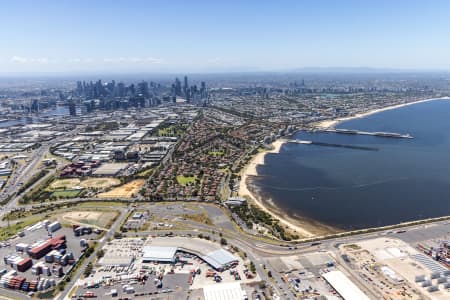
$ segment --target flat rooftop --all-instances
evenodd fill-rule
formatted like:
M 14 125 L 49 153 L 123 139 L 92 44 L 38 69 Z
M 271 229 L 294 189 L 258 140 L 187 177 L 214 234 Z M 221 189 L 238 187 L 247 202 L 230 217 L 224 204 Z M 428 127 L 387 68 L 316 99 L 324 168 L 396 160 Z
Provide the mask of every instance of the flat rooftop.
M 370 298 L 365 295 L 349 278 L 340 271 L 331 271 L 322 275 L 322 276 L 339 294 L 345 300 L 370 300 Z
M 95 175 L 115 175 L 117 174 L 128 166 L 128 164 L 126 163 L 107 163 L 103 164 L 97 169 L 92 173 Z
M 203 290 L 204 292 L 204 300 L 241 300 L 245 299 L 244 297 L 245 293 L 238 282 L 232 283 L 225 283 L 213 285 L 205 286 Z

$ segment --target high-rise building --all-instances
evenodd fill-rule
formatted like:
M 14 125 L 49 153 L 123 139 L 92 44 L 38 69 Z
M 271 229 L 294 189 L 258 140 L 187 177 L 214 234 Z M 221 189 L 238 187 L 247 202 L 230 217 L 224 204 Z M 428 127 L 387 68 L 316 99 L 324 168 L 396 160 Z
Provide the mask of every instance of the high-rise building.
M 138 94 L 143 94 L 141 95 L 148 99 L 149 95 L 149 89 L 148 82 L 143 81 L 139 83 L 138 84 Z
M 39 101 L 37 99 L 33 99 L 31 102 L 30 109 L 31 112 L 39 112 Z
M 126 88 L 124 83 L 123 82 L 119 82 L 117 85 L 117 96 L 122 97 L 124 97 L 126 93 Z
M 206 94 L 206 84 L 203 80 L 201 83 L 200 93 L 201 97 L 201 99 L 205 99 L 207 97 Z
M 178 96 L 182 96 L 181 83 L 179 79 L 177 77 L 175 80 L 175 95 Z
M 70 116 L 76 116 L 76 106 L 74 101 L 72 99 L 69 103 L 69 112 Z
M 83 85 L 81 81 L 77 81 L 77 89 L 76 91 L 78 95 L 79 96 L 83 95 Z
M 188 77 L 186 76 L 184 76 L 184 80 L 183 91 L 186 98 L 188 91 Z

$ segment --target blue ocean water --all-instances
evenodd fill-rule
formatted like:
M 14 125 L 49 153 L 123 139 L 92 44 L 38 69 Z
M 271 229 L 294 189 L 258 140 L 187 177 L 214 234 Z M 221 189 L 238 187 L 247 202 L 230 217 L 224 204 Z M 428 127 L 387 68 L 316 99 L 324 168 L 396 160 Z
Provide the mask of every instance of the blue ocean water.
M 258 166 L 258 175 L 252 182 L 262 196 L 271 200 L 278 208 L 294 217 L 302 217 L 342 229 L 352 229 L 386 225 L 425 218 L 450 215 L 450 100 L 439 100 L 416 104 L 371 115 L 364 118 L 350 120 L 339 124 L 337 128 L 406 133 L 411 134 L 415 139 L 404 139 L 330 133 L 317 133 L 299 132 L 293 137 L 298 139 L 377 148 L 378 152 L 363 150 L 288 143 L 283 145 L 279 154 L 266 154 L 264 165 Z

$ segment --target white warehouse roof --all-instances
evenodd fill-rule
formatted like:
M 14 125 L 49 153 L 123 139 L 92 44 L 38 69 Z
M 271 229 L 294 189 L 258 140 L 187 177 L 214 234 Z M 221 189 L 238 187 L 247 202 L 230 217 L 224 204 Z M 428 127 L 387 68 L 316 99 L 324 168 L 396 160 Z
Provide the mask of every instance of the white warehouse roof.
M 365 295 L 351 280 L 340 271 L 331 271 L 322 275 L 325 280 L 338 292 L 340 296 L 347 300 L 370 300 L 370 298 Z
M 243 300 L 245 295 L 245 294 L 241 287 L 239 283 L 235 282 L 230 283 L 224 283 L 212 285 L 208 285 L 203 288 L 204 296 L 204 300 Z
M 143 249 L 143 260 L 148 261 L 156 261 L 173 262 L 175 258 L 175 255 L 177 251 L 177 247 L 165 247 L 149 246 L 145 246 Z
M 217 269 L 222 267 L 228 264 L 230 264 L 238 260 L 236 257 L 229 252 L 223 249 L 218 249 L 218 250 L 207 253 L 206 255 L 201 257 L 202 259 L 212 266 Z

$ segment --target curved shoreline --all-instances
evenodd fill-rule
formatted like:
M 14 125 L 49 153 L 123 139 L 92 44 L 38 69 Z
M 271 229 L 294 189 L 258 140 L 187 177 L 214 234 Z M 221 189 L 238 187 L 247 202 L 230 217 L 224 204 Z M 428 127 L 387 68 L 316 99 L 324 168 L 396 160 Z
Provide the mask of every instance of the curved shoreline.
M 272 143 L 273 149 L 260 152 L 255 155 L 245 167 L 242 172 L 238 194 L 243 197 L 246 196 L 250 198 L 259 208 L 268 213 L 282 224 L 286 226 L 304 238 L 312 238 L 320 235 L 314 233 L 303 226 L 301 220 L 295 220 L 283 213 L 279 210 L 272 208 L 262 200 L 253 192 L 249 188 L 247 181 L 251 176 L 258 176 L 257 169 L 257 165 L 263 165 L 265 156 L 268 153 L 278 153 L 285 142 L 281 138 Z M 373 114 L 406 106 L 437 100 L 450 100 L 449 96 L 448 97 L 435 98 L 419 100 L 385 107 L 371 110 L 364 112 L 358 113 L 352 116 L 330 120 L 324 120 L 316 123 L 315 126 L 322 129 L 333 127 L 342 122 L 358 118 L 362 118 Z
M 370 110 L 365 112 L 356 113 L 355 115 L 351 116 L 327 120 L 320 121 L 315 123 L 315 127 L 322 129 L 332 128 L 342 122 L 351 120 L 353 119 L 362 118 L 381 112 L 399 108 L 416 104 L 433 101 L 442 100 L 450 100 L 450 97 L 442 97 L 436 98 L 426 99 L 408 102 L 384 107 Z
M 243 170 L 239 186 L 238 194 L 241 196 L 247 196 L 262 210 L 269 214 L 276 219 L 280 221 L 280 223 L 288 227 L 296 232 L 303 237 L 313 237 L 316 235 L 304 228 L 295 224 L 285 216 L 280 216 L 280 212 L 274 212 L 273 210 L 269 209 L 267 205 L 263 203 L 263 201 L 259 200 L 257 196 L 252 193 L 248 187 L 247 181 L 250 176 L 258 176 L 257 169 L 257 165 L 264 165 L 264 158 L 267 153 L 279 153 L 282 146 L 285 142 L 279 139 L 272 143 L 273 149 L 257 153 L 250 161 Z

